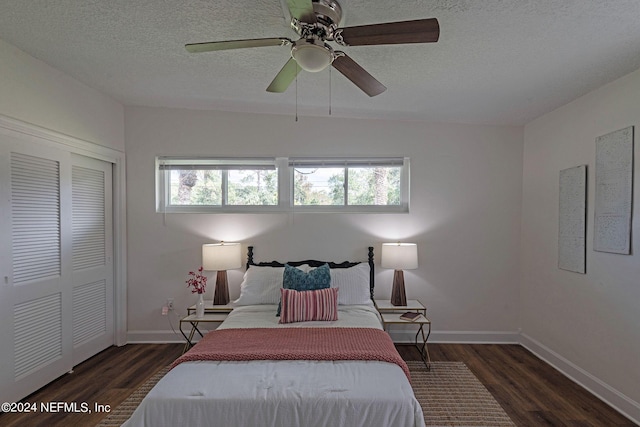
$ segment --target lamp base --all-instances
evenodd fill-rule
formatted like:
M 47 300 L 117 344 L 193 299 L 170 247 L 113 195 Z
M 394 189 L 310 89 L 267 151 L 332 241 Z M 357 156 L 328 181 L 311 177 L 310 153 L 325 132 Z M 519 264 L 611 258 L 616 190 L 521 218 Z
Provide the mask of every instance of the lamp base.
M 397 306 L 407 306 L 403 272 L 402 270 L 394 270 L 394 276 L 391 297 L 390 301 L 392 305 Z
M 213 301 L 213 305 L 227 305 L 229 302 L 229 295 L 227 278 L 227 274 L 226 270 L 222 271 L 218 271 L 216 278 L 216 284 Z

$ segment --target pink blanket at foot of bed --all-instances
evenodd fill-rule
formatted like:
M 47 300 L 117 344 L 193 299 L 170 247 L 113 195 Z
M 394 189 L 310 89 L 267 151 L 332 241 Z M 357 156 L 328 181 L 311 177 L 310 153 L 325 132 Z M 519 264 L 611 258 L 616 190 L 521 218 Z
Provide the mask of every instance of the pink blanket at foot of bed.
M 398 364 L 410 381 L 410 375 L 407 365 L 400 356 L 388 334 L 381 330 L 370 328 L 258 328 L 254 329 L 228 329 L 211 331 L 190 350 L 175 361 L 171 368 L 183 362 L 207 360 L 212 361 L 290 360 L 312 360 L 323 361 L 356 360 L 379 361 Z

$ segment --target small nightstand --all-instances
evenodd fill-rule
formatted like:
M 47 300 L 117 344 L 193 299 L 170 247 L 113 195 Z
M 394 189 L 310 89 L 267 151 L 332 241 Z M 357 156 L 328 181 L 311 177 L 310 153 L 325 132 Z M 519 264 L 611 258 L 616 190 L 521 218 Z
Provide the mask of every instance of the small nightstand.
M 383 327 L 386 331 L 388 325 L 396 324 L 405 325 L 419 325 L 414 340 L 414 344 L 419 351 L 422 359 L 429 371 L 431 367 L 430 355 L 428 351 L 427 342 L 431 332 L 431 322 L 426 316 L 426 307 L 418 300 L 408 300 L 406 306 L 395 306 L 391 304 L 389 300 L 376 300 L 375 304 L 380 314 L 383 323 Z M 414 320 L 404 320 L 399 317 L 408 310 L 422 314 Z M 428 330 L 425 335 L 425 325 Z M 421 342 L 418 341 L 421 336 Z
M 193 338 L 196 332 L 203 338 L 202 332 L 197 328 L 200 323 L 222 323 L 233 309 L 233 307 L 228 305 L 214 305 L 209 301 L 205 306 L 205 312 L 204 316 L 200 318 L 196 317 L 195 310 L 195 304 L 187 309 L 188 315 L 180 320 L 180 324 L 179 329 L 186 341 L 183 351 L 183 354 L 194 345 Z M 183 329 L 183 324 L 191 324 L 191 329 L 187 335 Z
M 409 311 L 413 311 L 421 313 L 426 316 L 426 307 L 418 300 L 407 300 L 407 306 L 396 306 L 391 304 L 390 300 L 375 300 L 374 302 L 378 311 L 381 313 L 386 312 L 398 312 L 403 313 Z
M 205 314 L 210 313 L 225 313 L 227 314 L 234 310 L 234 306 L 230 304 L 224 305 L 213 305 L 213 303 L 210 299 L 209 301 L 205 301 Z M 187 308 L 188 314 L 192 314 L 196 312 L 196 306 L 195 304 Z

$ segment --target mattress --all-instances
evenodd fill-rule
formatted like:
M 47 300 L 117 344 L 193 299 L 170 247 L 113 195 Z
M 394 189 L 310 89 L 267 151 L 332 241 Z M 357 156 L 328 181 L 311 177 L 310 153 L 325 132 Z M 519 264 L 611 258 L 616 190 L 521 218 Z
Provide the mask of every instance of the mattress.
M 305 360 L 264 361 L 198 361 L 181 363 L 170 371 L 148 394 L 124 426 L 131 427 L 157 427 L 183 425 L 195 426 L 290 427 L 362 426 L 373 427 L 420 427 L 425 425 L 422 410 L 414 395 L 409 381 L 401 368 L 395 364 L 376 361 L 311 361 Z M 334 322 L 308 322 L 280 325 L 275 314 L 276 306 L 238 306 L 219 327 L 223 329 L 277 327 L 344 327 L 383 328 L 374 306 L 340 306 L 339 320 Z

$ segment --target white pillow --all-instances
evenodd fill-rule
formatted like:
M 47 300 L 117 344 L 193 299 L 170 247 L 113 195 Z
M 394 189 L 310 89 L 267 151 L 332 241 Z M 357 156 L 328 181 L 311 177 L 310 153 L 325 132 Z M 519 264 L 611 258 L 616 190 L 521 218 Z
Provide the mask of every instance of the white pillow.
M 237 305 L 279 304 L 280 300 L 280 289 L 282 288 L 283 280 L 284 267 L 255 266 L 251 265 L 245 273 L 241 286 L 239 298 L 233 302 Z M 306 272 L 308 266 L 307 264 L 296 267 Z
M 331 278 L 331 288 L 339 288 L 338 297 L 338 305 L 353 305 L 370 304 L 371 300 L 370 293 L 370 266 L 366 263 L 361 263 L 349 268 L 333 268 L 330 270 Z

